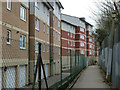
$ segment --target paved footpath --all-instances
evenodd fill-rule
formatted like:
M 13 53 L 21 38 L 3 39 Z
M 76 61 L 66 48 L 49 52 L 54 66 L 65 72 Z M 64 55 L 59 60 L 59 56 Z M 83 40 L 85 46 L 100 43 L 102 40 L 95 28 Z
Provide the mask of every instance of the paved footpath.
M 96 66 L 92 66 L 86 67 L 88 68 L 84 71 L 83 71 L 81 75 L 73 87 L 74 88 L 110 88 L 108 85 L 103 82 L 104 80 L 101 73 L 100 72 L 99 66 L 95 65 Z

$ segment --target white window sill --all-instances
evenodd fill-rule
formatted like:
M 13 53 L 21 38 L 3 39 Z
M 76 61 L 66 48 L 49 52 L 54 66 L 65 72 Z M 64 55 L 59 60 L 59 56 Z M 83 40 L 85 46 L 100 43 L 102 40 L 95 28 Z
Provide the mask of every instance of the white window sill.
M 40 30 L 38 28 L 34 28 L 38 31 Z
M 7 45 L 10 45 L 12 43 L 8 42 L 7 41 Z
M 20 47 L 21 50 L 25 50 L 27 48 L 23 47 Z
M 20 19 L 25 22 L 26 22 L 26 20 L 21 18 Z
M 7 10 L 11 11 L 11 8 L 7 8 Z

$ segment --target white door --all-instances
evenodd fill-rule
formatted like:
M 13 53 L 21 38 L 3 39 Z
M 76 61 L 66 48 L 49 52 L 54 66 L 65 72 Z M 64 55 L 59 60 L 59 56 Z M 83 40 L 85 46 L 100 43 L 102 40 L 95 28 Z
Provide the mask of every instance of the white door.
M 41 65 L 41 79 L 43 79 L 43 69 Z
M 41 79 L 43 79 L 43 70 L 41 65 Z M 38 81 L 38 79 L 39 71 L 37 71 L 36 80 L 37 83 Z
M 6 88 L 15 88 L 15 67 L 8 67 L 6 73 Z
M 25 86 L 26 80 L 26 70 L 25 66 L 20 66 L 19 73 L 19 87 L 21 87 Z
M 46 71 L 46 77 L 48 77 L 48 65 L 46 63 L 46 68 L 45 73 Z
M 2 72 L 0 67 L 0 89 L 1 90 L 1 88 L 2 82 L 1 81 L 2 81 L 1 77 L 2 79 Z
M 55 73 L 55 64 L 53 64 L 53 76 Z

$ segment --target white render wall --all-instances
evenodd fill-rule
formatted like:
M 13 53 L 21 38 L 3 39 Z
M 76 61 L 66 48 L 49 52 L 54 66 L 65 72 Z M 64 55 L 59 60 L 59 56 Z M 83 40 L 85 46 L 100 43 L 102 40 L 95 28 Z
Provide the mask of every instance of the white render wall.
M 58 18 L 60 20 L 61 11 L 59 7 L 56 2 L 53 3 L 54 11 L 53 10 L 54 13 Z
M 75 27 L 71 25 L 64 22 L 62 22 L 62 30 L 76 34 L 75 33 Z
M 49 25 L 50 25 L 50 17 L 48 16 L 50 16 L 49 12 L 50 12 L 46 5 L 42 2 L 38 2 L 38 6 L 35 6 L 35 2 L 31 2 L 30 5 L 31 6 L 30 11 L 31 14 L 34 14 L 45 22 Z

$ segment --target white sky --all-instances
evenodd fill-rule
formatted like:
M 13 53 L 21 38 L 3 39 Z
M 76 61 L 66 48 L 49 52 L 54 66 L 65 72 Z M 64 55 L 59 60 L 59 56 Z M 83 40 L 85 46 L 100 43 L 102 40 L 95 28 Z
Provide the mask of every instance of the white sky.
M 92 23 L 90 24 L 95 25 L 95 22 L 89 17 L 93 17 L 92 14 L 91 10 L 92 11 L 93 10 L 97 10 L 96 5 L 96 0 L 60 0 L 60 1 L 62 4 L 64 8 L 64 10 L 62 10 L 62 13 L 74 16 L 81 17 L 85 17 L 87 22 Z

